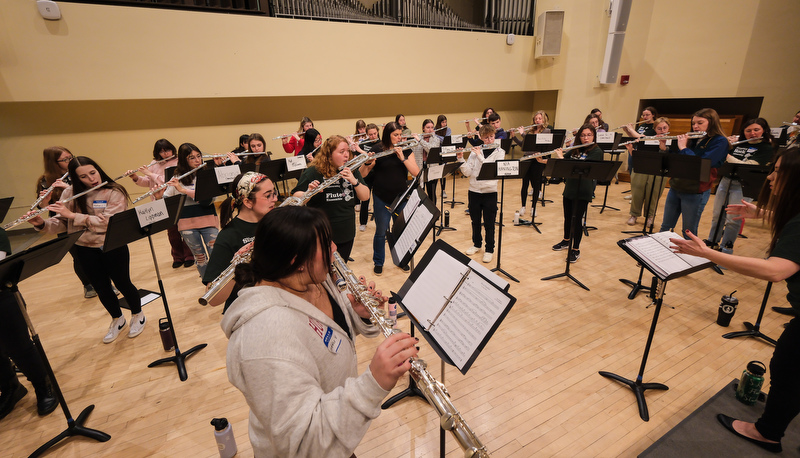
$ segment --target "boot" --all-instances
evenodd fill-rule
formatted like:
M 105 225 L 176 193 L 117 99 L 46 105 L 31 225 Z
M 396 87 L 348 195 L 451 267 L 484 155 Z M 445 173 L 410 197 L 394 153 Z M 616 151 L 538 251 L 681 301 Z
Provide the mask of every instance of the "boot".
M 59 404 L 59 400 L 55 395 L 49 382 L 46 382 L 43 388 L 34 389 L 37 399 L 37 410 L 39 416 L 45 416 L 53 412 Z
M 5 418 L 8 414 L 12 412 L 16 404 L 27 394 L 28 390 L 23 385 L 19 383 L 18 379 L 15 376 L 8 385 L 2 387 L 2 394 L 0 394 L 0 419 Z

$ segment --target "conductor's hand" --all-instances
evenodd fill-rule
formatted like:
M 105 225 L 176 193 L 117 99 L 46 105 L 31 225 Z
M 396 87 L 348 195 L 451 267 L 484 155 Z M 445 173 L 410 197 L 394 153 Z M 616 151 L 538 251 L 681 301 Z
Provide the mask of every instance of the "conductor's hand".
M 691 255 L 705 258 L 709 252 L 714 251 L 709 247 L 700 239 L 688 230 L 684 232 L 689 238 L 688 240 L 681 238 L 670 238 L 669 241 L 676 245 L 670 247 L 673 252 Z
M 732 216 L 734 220 L 741 220 L 745 218 L 754 218 L 758 217 L 758 211 L 756 205 L 752 203 L 742 200 L 740 204 L 731 204 L 726 206 L 725 210 L 728 215 Z
M 380 386 L 387 391 L 391 390 L 396 384 L 399 378 L 411 368 L 410 358 L 417 355 L 418 352 L 416 348 L 417 340 L 406 333 L 398 333 L 392 335 L 379 345 L 369 366 L 371 373 Z

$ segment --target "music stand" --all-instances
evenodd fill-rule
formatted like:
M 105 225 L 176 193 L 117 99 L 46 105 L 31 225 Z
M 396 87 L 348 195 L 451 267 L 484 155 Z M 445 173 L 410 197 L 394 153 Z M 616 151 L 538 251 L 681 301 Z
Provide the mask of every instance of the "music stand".
M 610 154 L 611 158 L 611 161 L 618 161 L 619 156 L 624 150 L 617 149 L 618 146 L 622 137 L 622 133 L 618 132 L 614 133 L 601 132 L 596 134 L 597 145 L 603 150 L 604 154 Z M 598 184 L 605 187 L 603 202 L 601 205 L 592 204 L 591 207 L 600 208 L 600 213 L 601 215 L 606 208 L 617 211 L 621 210 L 617 208 L 609 205 L 607 205 L 607 199 L 609 187 L 611 183 L 611 178 L 608 180 L 598 180 Z M 616 177 L 618 169 L 612 177 L 612 178 Z
M 718 176 L 722 178 L 728 177 L 730 181 L 725 193 L 723 204 L 717 216 L 717 223 L 714 229 L 714 235 L 709 239 L 718 245 L 717 239 L 721 242 L 722 236 L 719 231 L 724 228 L 725 222 L 727 218 L 725 208 L 728 203 L 730 195 L 730 187 L 735 180 L 741 184 L 743 196 L 752 199 L 756 199 L 766 179 L 770 172 L 770 167 L 751 164 L 746 164 L 730 163 L 726 162 L 719 170 Z M 716 195 L 715 200 L 721 196 Z
M 82 436 L 101 442 L 106 442 L 112 437 L 101 431 L 85 427 L 84 424 L 94 408 L 94 404 L 87 406 L 74 420 L 68 407 L 67 403 L 39 337 L 27 312 L 27 306 L 18 288 L 20 282 L 60 262 L 65 255 L 81 235 L 83 231 L 67 234 L 63 234 L 55 239 L 20 252 L 0 261 L 0 286 L 14 295 L 22 315 L 26 323 L 34 345 L 41 359 L 53 390 L 56 395 L 67 422 L 67 428 L 55 437 L 35 450 L 29 457 L 38 457 L 64 439 L 76 436 Z
M 772 344 L 773 346 L 777 344 L 777 341 L 763 334 L 760 330 L 761 321 L 763 317 L 772 287 L 772 282 L 768 282 L 762 300 L 762 302 L 755 325 L 748 322 L 743 322 L 746 329 L 745 331 L 730 332 L 722 335 L 723 338 L 729 339 L 737 337 L 751 337 L 760 338 Z
M 441 180 L 452 175 L 455 182 L 454 172 L 459 169 L 461 165 L 457 160 L 455 156 L 441 156 L 441 147 L 434 147 L 429 150 L 428 155 L 428 159 L 425 177 L 426 184 L 428 180 L 429 165 L 436 165 L 440 164 L 444 165 Z M 456 231 L 457 229 L 445 224 L 443 210 L 440 214 L 440 225 L 433 227 L 436 229 L 433 233 L 434 238 L 439 235 L 445 230 Z M 440 203 L 439 208 L 444 208 L 444 196 L 440 193 Z M 428 197 L 435 199 L 436 195 Z
M 650 389 L 665 390 L 670 389 L 663 383 L 642 383 L 643 375 L 654 335 L 663 300 L 666 282 L 712 266 L 711 261 L 689 267 L 683 270 L 666 275 L 653 267 L 648 260 L 638 254 L 627 245 L 636 239 L 649 238 L 649 236 L 642 236 L 619 241 L 618 245 L 632 257 L 653 274 L 653 278 L 650 289 L 652 299 L 655 305 L 654 313 L 641 362 L 639 371 L 635 380 L 628 379 L 607 371 L 598 371 L 601 376 L 623 383 L 631 389 L 636 397 L 640 418 L 645 421 L 649 421 L 649 413 L 644 395 L 645 391 Z
M 441 143 L 441 147 L 450 146 L 455 146 L 457 149 L 465 147 L 467 141 L 465 137 L 461 136 L 460 141 L 453 142 L 452 136 L 445 136 Z M 464 202 L 456 201 L 455 194 L 455 176 L 453 176 L 452 185 L 452 196 L 450 201 L 443 201 L 443 204 L 448 202 L 451 206 L 452 210 L 456 204 L 464 204 Z
M 215 168 L 210 169 L 207 167 L 196 172 L 195 196 L 194 200 L 198 202 L 214 198 L 220 195 L 224 195 L 228 193 L 230 182 L 220 183 L 218 180 Z M 256 164 L 246 164 L 240 162 L 231 165 L 238 165 L 239 169 L 239 173 L 243 173 L 256 170 Z
M 642 173 L 659 176 L 662 180 L 666 177 L 706 181 L 710 180 L 710 159 L 703 159 L 693 156 L 678 154 L 668 154 L 646 151 L 639 151 L 633 157 L 635 168 L 642 168 Z M 650 287 L 644 286 L 641 282 L 645 266 L 641 266 L 637 282 L 625 279 L 618 279 L 622 283 L 632 287 L 631 291 L 628 296 L 630 300 L 634 299 L 639 291 L 649 291 Z M 651 189 L 651 194 L 655 185 L 654 179 Z M 641 235 L 647 235 L 646 230 Z
M 288 195 L 286 180 L 293 178 L 299 178 L 302 173 L 303 169 L 289 171 L 286 159 L 282 160 L 277 160 L 264 162 L 260 163 L 259 172 L 265 175 L 277 185 L 282 182 L 284 196 Z
M 616 170 L 621 164 L 619 161 L 596 161 L 561 159 L 552 159 L 548 161 L 545 171 L 545 174 L 549 176 L 556 176 L 565 179 L 572 178 L 580 180 L 610 180 L 613 176 Z M 543 281 L 549 280 L 562 277 L 566 277 L 574 282 L 585 290 L 589 291 L 591 290 L 570 274 L 570 255 L 574 249 L 573 247 L 575 224 L 578 218 L 577 211 L 577 205 L 573 205 L 570 226 L 569 245 L 569 249 L 565 264 L 565 271 L 562 273 L 542 278 Z
M 9 210 L 14 199 L 14 197 L 8 197 L 0 199 L 0 221 L 4 220 Z
M 147 366 L 151 368 L 167 362 L 172 362 L 176 364 L 180 380 L 185 381 L 188 377 L 184 361 L 195 352 L 207 347 L 206 343 L 197 345 L 185 352 L 180 352 L 175 330 L 162 280 L 152 239 L 152 235 L 165 230 L 175 225 L 186 196 L 182 194 L 163 199 L 168 212 L 167 218 L 159 220 L 142 228 L 137 215 L 137 210 L 145 205 L 130 209 L 113 215 L 109 222 L 103 250 L 107 252 L 146 237 L 149 243 L 157 279 L 166 315 L 172 334 L 175 355 L 157 360 Z
M 530 164 L 516 160 L 500 160 L 495 162 L 485 162 L 483 163 L 476 179 L 480 181 L 491 180 L 500 180 L 501 185 L 500 194 L 500 200 L 498 218 L 498 225 L 497 256 L 495 268 L 491 269 L 492 272 L 500 272 L 515 282 L 519 283 L 519 280 L 501 268 L 502 240 L 503 229 L 504 185 L 506 178 L 522 178 L 521 169 L 526 173 Z
M 387 231 L 387 239 L 394 264 L 401 268 L 407 265 L 411 260 L 429 231 L 434 228 L 436 220 L 439 216 L 439 210 L 421 189 L 414 187 L 406 204 L 392 225 L 391 230 Z

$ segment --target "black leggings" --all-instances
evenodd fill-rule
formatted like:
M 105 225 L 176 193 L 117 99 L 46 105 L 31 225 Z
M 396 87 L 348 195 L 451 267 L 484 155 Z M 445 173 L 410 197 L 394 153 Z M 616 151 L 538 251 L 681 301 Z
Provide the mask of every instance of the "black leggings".
M 564 197 L 562 202 L 563 202 L 564 226 L 563 239 L 566 240 L 570 238 L 570 226 L 572 222 L 572 217 L 573 205 L 577 206 L 573 230 L 574 230 L 573 236 L 574 238 L 572 246 L 575 251 L 579 249 L 583 234 L 583 217 L 586 213 L 589 201 L 581 200 L 574 200 Z
M 764 412 L 755 424 L 756 428 L 766 439 L 780 441 L 786 429 L 790 423 L 800 412 L 800 386 L 798 382 L 800 378 L 800 318 L 793 318 L 778 339 L 769 367 L 770 371 L 770 388 Z
M 101 302 L 113 319 L 120 317 L 122 313 L 118 299 L 112 288 L 111 282 L 113 279 L 114 284 L 124 296 L 133 315 L 141 312 L 141 302 L 137 288 L 131 283 L 129 267 L 130 258 L 128 246 L 121 247 L 105 253 L 99 248 L 93 248 L 75 245 L 75 251 L 73 255 L 77 258 L 90 280 L 96 291 Z
M 10 357 L 32 384 L 36 390 L 40 392 L 46 388 L 47 374 L 41 358 L 29 336 L 28 329 L 26 323 L 13 294 L 8 291 L 2 291 L 0 295 L 0 389 L 6 389 L 16 376 L 12 366 L 8 358 Z
M 533 213 L 537 203 L 543 179 L 543 173 L 545 165 L 533 159 L 527 174 L 522 178 L 521 199 L 522 207 L 526 207 L 528 187 L 530 183 L 533 188 L 531 207 Z
M 471 221 L 473 246 L 480 248 L 483 242 L 481 231 L 482 226 L 486 233 L 485 248 L 485 252 L 490 253 L 494 253 L 495 243 L 494 237 L 495 231 L 495 222 L 498 209 L 496 192 L 486 193 L 479 193 L 468 190 L 468 204 Z

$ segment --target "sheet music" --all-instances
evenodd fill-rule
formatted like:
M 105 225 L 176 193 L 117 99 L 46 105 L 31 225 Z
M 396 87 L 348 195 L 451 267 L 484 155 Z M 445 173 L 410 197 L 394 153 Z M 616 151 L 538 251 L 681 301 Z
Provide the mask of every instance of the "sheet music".
M 395 244 L 395 249 L 401 259 L 406 253 L 413 252 L 417 245 L 418 241 L 425 230 L 427 223 L 433 220 L 433 215 L 429 209 L 424 205 L 420 205 L 413 213 L 413 215 L 410 219 L 406 219 L 406 226 L 403 230 L 401 235 Z
M 405 220 L 408 221 L 421 203 L 420 198 L 418 192 L 411 191 L 407 202 L 403 209 L 403 215 Z
M 433 165 L 429 165 L 428 168 L 427 180 L 428 182 L 436 180 L 442 178 L 444 169 L 444 164 L 435 164 Z
M 458 283 L 466 268 L 468 267 L 446 253 L 440 251 L 435 254 L 425 271 L 425 275 L 421 275 L 414 283 L 403 299 L 403 303 L 411 314 L 415 316 L 418 322 L 424 325 L 429 321 L 433 321 L 436 315 L 444 304 L 444 297 L 448 297 Z M 437 300 L 431 300 L 434 296 Z
M 541 134 L 536 134 L 535 143 L 536 144 L 545 144 L 549 145 L 553 143 L 553 134 L 551 133 L 539 133 Z
M 679 234 L 668 231 L 653 234 L 649 236 L 636 238 L 629 240 L 626 244 L 629 248 L 641 257 L 648 265 L 659 273 L 662 277 L 666 277 L 672 274 L 681 272 L 690 268 L 709 263 L 706 259 L 690 255 L 674 253 L 670 248 L 673 244 L 668 240 L 671 238 L 682 238 Z

